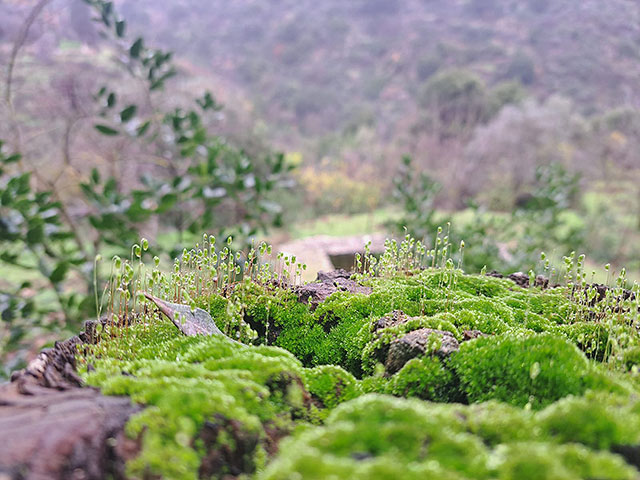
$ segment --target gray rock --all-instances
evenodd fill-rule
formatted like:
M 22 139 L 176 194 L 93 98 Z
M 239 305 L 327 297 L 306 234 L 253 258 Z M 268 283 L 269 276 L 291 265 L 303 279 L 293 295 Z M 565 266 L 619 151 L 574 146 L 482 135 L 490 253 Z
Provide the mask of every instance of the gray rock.
M 342 269 L 329 272 L 318 272 L 317 278 L 316 282 L 296 287 L 294 291 L 301 302 L 308 303 L 313 310 L 322 302 L 332 294 L 338 291 L 345 291 L 356 294 L 360 293 L 367 295 L 371 293 L 371 289 L 358 283 L 351 279 L 351 274 Z
M 405 323 L 412 318 L 406 315 L 403 311 L 399 310 L 394 310 L 389 314 L 385 315 L 374 323 L 374 331 L 376 332 L 385 328 L 394 327 Z
M 385 372 L 388 376 L 392 375 L 401 369 L 410 359 L 427 354 L 434 354 L 444 359 L 459 349 L 459 343 L 451 332 L 427 328 L 423 328 L 408 333 L 401 338 L 391 342 L 385 364 Z

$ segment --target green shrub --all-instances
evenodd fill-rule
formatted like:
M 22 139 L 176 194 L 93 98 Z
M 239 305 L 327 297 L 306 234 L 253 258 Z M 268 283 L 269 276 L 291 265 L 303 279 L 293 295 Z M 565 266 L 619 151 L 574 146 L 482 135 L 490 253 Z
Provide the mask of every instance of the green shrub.
M 441 71 L 433 75 L 422 88 L 419 94 L 419 102 L 426 107 L 435 108 L 439 122 L 445 129 L 445 133 L 451 133 L 465 127 L 472 127 L 484 119 L 487 111 L 486 89 L 483 81 L 472 73 L 464 70 L 450 69 Z

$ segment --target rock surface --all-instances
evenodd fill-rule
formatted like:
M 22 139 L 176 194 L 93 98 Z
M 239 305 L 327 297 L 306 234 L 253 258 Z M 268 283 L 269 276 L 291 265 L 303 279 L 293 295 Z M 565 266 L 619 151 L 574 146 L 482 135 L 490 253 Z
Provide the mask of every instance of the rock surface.
M 296 287 L 294 290 L 300 302 L 307 303 L 314 309 L 323 301 L 332 294 L 338 291 L 346 291 L 351 293 L 370 294 L 371 290 L 369 287 L 363 286 L 351 279 L 351 274 L 342 269 L 329 272 L 320 272 L 318 273 L 316 282 Z
M 394 327 L 405 323 L 412 318 L 406 315 L 403 311 L 399 310 L 395 310 L 390 313 L 380 318 L 374 325 L 374 331 L 376 332 L 385 328 Z
M 511 280 L 520 287 L 525 288 L 529 288 L 531 285 L 531 280 L 528 274 L 521 272 L 517 272 L 510 274 L 506 276 L 496 271 L 493 271 L 487 274 L 487 276 L 498 278 L 507 278 Z M 549 279 L 541 275 L 536 275 L 534 282 L 534 286 L 539 287 L 545 289 L 550 287 Z
M 451 332 L 426 328 L 422 328 L 408 333 L 401 338 L 391 342 L 385 365 L 385 371 L 386 375 L 392 375 L 401 369 L 410 359 L 427 354 L 433 354 L 445 359 L 448 356 L 459 349 L 459 343 Z
M 85 332 L 64 342 L 58 342 L 53 349 L 45 349 L 23 370 L 13 373 L 11 383 L 0 385 L 0 479 L 82 479 L 125 478 L 124 466 L 127 459 L 135 456 L 139 448 L 137 442 L 124 436 L 123 429 L 129 417 L 142 408 L 132 404 L 128 398 L 103 396 L 97 389 L 83 387 L 75 369 L 75 355 L 79 347 L 92 341 L 95 322 L 88 322 L 85 327 Z

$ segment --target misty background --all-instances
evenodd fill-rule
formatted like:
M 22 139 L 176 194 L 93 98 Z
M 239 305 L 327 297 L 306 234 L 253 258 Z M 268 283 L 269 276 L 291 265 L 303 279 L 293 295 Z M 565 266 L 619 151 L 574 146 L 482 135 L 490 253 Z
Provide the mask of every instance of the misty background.
M 540 271 L 561 276 L 562 256 L 585 252 L 594 278 L 604 282 L 612 269 L 626 268 L 637 279 L 640 263 L 640 4 L 632 0 L 378 0 L 164 1 L 2 0 L 0 4 L 0 137 L 4 158 L 21 155 L 3 170 L 0 233 L 2 270 L 8 272 L 0 281 L 0 310 L 4 318 L 5 348 L 12 352 L 31 339 L 36 317 L 38 332 L 63 332 L 91 313 L 96 288 L 109 269 L 98 270 L 97 256 L 124 255 L 143 236 L 158 246 L 157 255 L 174 255 L 193 244 L 202 231 L 285 244 L 316 235 L 404 235 L 405 230 L 420 238 L 432 238 L 436 228 L 451 222 L 453 244 L 466 240 L 465 270 Z M 26 173 L 29 178 L 18 188 L 10 179 Z M 48 192 L 53 204 L 37 204 L 41 192 Z M 27 203 L 9 204 L 21 194 Z M 25 355 L 13 356 L 15 366 Z

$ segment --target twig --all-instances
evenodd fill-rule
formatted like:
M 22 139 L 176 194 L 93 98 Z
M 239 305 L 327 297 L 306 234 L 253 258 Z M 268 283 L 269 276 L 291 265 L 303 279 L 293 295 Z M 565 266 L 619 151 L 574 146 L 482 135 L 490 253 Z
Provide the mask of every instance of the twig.
M 44 8 L 50 0 L 39 0 L 25 20 L 15 40 L 10 56 L 7 68 L 5 96 L 5 101 L 9 109 L 10 117 L 10 124 L 15 136 L 14 151 L 20 151 L 20 131 L 15 120 L 15 112 L 12 100 L 12 89 L 13 75 L 17 58 L 20 50 L 23 47 L 31 27 Z

